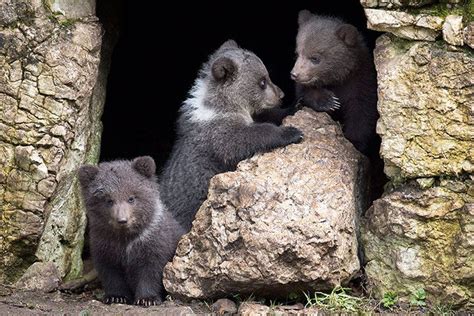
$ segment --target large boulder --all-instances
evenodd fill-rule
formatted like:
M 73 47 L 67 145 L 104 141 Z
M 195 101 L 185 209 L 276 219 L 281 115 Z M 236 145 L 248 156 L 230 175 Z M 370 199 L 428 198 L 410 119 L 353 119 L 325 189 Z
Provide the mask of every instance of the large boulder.
M 427 301 L 436 304 L 449 304 L 474 308 L 474 184 L 472 180 L 441 180 L 437 185 L 424 190 L 415 182 L 404 186 L 376 201 L 367 213 L 364 221 L 362 237 L 367 262 L 365 269 L 368 279 L 369 290 L 377 297 L 382 297 L 387 291 L 395 292 L 403 300 L 408 301 L 413 292 L 422 288 L 427 292 Z
M 394 180 L 401 180 L 407 178 L 429 177 L 441 175 L 456 175 L 474 172 L 474 147 L 472 143 L 474 136 L 473 104 L 474 86 L 474 77 L 471 72 L 474 67 L 474 53 L 468 49 L 458 49 L 450 52 L 443 43 L 415 42 L 404 41 L 393 36 L 383 35 L 377 41 L 375 52 L 375 60 L 378 76 L 378 108 L 380 115 L 376 131 L 382 136 L 381 154 L 385 163 L 385 173 Z
M 166 266 L 164 273 L 164 286 L 174 296 L 185 298 L 209 298 L 226 296 L 232 293 L 250 293 L 275 297 L 304 289 L 328 290 L 339 284 L 347 284 L 359 271 L 357 229 L 359 214 L 366 208 L 366 183 L 367 161 L 343 136 L 340 127 L 325 114 L 305 109 L 285 120 L 285 124 L 299 127 L 305 134 L 304 142 L 256 156 L 239 164 L 236 171 L 217 175 L 211 179 L 208 196 L 198 212 L 191 231 L 180 240 L 174 260 Z
M 85 223 L 85 214 L 82 208 L 75 177 L 75 169 L 83 163 L 97 161 L 100 143 L 101 127 L 100 119 L 104 98 L 104 76 L 99 70 L 102 36 L 102 29 L 94 15 L 72 20 L 52 12 L 43 0 L 0 0 L 0 201 L 1 228 L 0 233 L 0 282 L 15 282 L 34 261 L 52 262 L 58 270 L 60 277 L 73 277 L 81 272 L 81 255 Z M 36 265 L 35 271 L 40 274 L 39 268 L 47 265 Z M 75 6 L 82 6 L 78 1 Z

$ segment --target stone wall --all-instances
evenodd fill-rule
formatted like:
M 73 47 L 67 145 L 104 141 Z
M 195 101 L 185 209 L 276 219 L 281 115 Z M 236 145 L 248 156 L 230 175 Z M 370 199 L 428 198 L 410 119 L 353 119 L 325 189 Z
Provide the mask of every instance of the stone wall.
M 104 99 L 104 74 L 99 69 L 103 31 L 93 12 L 93 6 L 87 10 L 77 2 L 29 0 L 0 0 L 0 202 L 0 258 L 0 282 L 15 282 L 34 261 L 53 263 L 61 278 L 75 277 L 81 272 L 82 264 L 81 255 L 85 225 L 85 216 L 78 193 L 75 169 L 84 162 L 96 162 L 98 158 L 101 130 L 100 118 Z
M 473 1 L 361 1 L 365 8 L 369 28 L 390 33 L 381 36 L 377 41 L 374 57 L 378 75 L 378 109 L 380 114 L 377 129 L 382 138 L 381 154 L 385 164 L 385 172 L 391 181 L 383 197 L 376 201 L 365 217 L 362 227 L 362 236 L 369 289 L 375 297 L 380 298 L 389 291 L 397 293 L 402 301 L 408 301 L 415 290 L 425 289 L 429 303 L 469 307 L 474 306 L 474 189 L 473 182 L 474 160 L 474 100 Z

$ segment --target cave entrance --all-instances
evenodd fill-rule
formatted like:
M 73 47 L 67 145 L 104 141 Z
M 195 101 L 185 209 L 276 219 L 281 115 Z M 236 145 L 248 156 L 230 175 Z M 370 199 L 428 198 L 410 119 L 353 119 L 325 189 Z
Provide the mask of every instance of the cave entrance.
M 255 52 L 265 63 L 272 79 L 286 94 L 284 104 L 290 104 L 294 98 L 293 85 L 289 74 L 294 62 L 295 37 L 297 32 L 297 16 L 300 9 L 307 9 L 315 13 L 337 16 L 358 27 L 365 35 L 369 46 L 373 48 L 377 33 L 366 30 L 366 19 L 359 0 L 343 0 L 325 1 L 321 0 L 247 3 L 239 1 L 232 6 L 213 1 L 185 3 L 174 1 L 151 9 L 131 1 L 98 0 L 98 15 L 101 21 L 120 25 L 120 34 L 112 56 L 103 121 L 104 127 L 101 146 L 101 160 L 110 160 L 120 158 L 131 158 L 141 155 L 151 155 L 156 161 L 159 168 L 164 164 L 170 152 L 175 136 L 175 123 L 180 105 L 184 101 L 201 65 L 210 53 L 226 40 L 232 38 L 241 46 Z M 123 6 L 123 10 L 112 10 L 111 6 Z M 120 12 L 120 19 L 109 17 Z

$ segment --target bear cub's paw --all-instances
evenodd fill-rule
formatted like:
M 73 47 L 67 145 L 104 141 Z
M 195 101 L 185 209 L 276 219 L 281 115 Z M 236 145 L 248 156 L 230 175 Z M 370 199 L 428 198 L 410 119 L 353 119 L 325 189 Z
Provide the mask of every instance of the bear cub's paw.
M 324 90 L 321 90 L 321 94 L 319 100 L 317 101 L 318 105 L 318 109 L 321 111 L 334 111 L 340 109 L 341 104 L 339 99 L 338 98 L 332 91 L 326 89 L 322 89 Z
M 123 296 L 105 296 L 103 300 L 103 303 L 108 304 L 129 304 L 130 300 L 127 297 Z
M 156 296 L 153 297 L 141 298 L 136 299 L 134 303 L 136 305 L 147 307 L 152 306 L 159 305 L 162 303 L 162 299 L 160 297 Z
M 299 143 L 304 140 L 304 136 L 303 132 L 296 128 L 291 126 L 287 126 L 289 127 L 283 127 L 283 131 L 282 136 L 283 138 L 288 144 Z

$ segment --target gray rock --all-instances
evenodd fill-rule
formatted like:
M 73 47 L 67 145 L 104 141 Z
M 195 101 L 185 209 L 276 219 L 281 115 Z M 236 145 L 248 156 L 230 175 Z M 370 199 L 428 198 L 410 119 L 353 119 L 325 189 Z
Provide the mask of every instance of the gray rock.
M 285 125 L 292 125 L 301 129 L 305 135 L 304 142 L 259 155 L 240 163 L 236 171 L 217 175 L 211 180 L 208 197 L 198 212 L 191 231 L 181 239 L 174 260 L 164 268 L 164 286 L 174 296 L 185 298 L 211 298 L 233 293 L 280 296 L 303 289 L 330 289 L 341 283 L 346 283 L 359 271 L 358 248 L 356 229 L 359 214 L 365 207 L 367 161 L 343 136 L 340 127 L 325 114 L 305 109 L 285 120 Z
M 259 303 L 251 302 L 245 302 L 241 303 L 238 310 L 238 314 L 242 316 L 260 316 L 269 315 L 270 313 L 270 308 L 267 306 Z
M 389 291 L 397 293 L 401 301 L 408 302 L 413 291 L 422 288 L 427 292 L 427 301 L 434 304 L 440 303 L 469 307 L 474 306 L 474 284 L 472 280 L 474 272 L 474 183 L 470 180 L 460 181 L 442 180 L 439 185 L 425 190 L 414 185 L 406 185 L 376 201 L 368 211 L 363 222 L 362 237 L 366 263 L 365 269 L 368 280 L 369 291 L 377 298 L 382 298 L 384 294 Z
M 82 0 L 78 2 L 77 0 L 47 0 L 48 5 L 53 12 L 57 14 L 61 14 L 68 18 L 80 18 L 90 16 L 95 16 L 96 0 Z
M 474 22 L 471 22 L 467 24 L 463 31 L 463 35 L 464 43 L 470 47 L 470 48 L 474 49 Z
M 373 30 L 392 33 L 402 38 L 408 39 L 430 41 L 435 41 L 440 34 L 443 24 L 443 19 L 437 16 L 422 14 L 412 14 L 408 12 L 366 8 L 364 9 L 367 19 L 367 27 Z
M 448 15 L 445 19 L 442 30 L 443 38 L 446 42 L 452 45 L 460 46 L 464 45 L 463 32 L 463 17 L 456 15 Z
M 397 181 L 408 178 L 429 177 L 443 175 L 456 175 L 474 172 L 474 148 L 471 143 L 474 138 L 473 104 L 474 84 L 474 76 L 470 75 L 474 66 L 474 55 L 470 52 L 462 50 L 448 51 L 445 45 L 423 42 L 410 42 L 385 35 L 378 39 L 374 54 L 378 77 L 378 108 L 380 115 L 376 130 L 382 137 L 381 154 L 385 163 L 385 173 L 391 178 Z
M 361 3 L 364 7 L 369 8 L 373 8 L 378 7 L 390 9 L 392 8 L 413 7 L 419 7 L 436 2 L 436 0 L 360 0 Z
M 237 307 L 235 303 L 232 300 L 228 299 L 220 299 L 213 303 L 211 307 L 213 312 L 214 312 L 218 315 L 232 315 L 237 313 Z
M 51 13 L 42 0 L 18 1 L 2 0 L 0 5 L 0 86 L 0 192 L 2 221 L 0 233 L 0 282 L 14 283 L 36 260 L 55 264 L 61 277 L 72 278 L 80 273 L 82 263 L 81 256 L 85 219 L 75 179 L 75 171 L 83 162 L 97 162 L 101 128 L 100 117 L 103 105 L 100 88 L 104 89 L 104 85 L 98 82 L 104 77 L 99 70 L 102 39 L 102 28 L 95 19 L 76 21 L 66 26 L 51 18 Z M 74 2 L 76 7 L 84 8 L 83 2 Z
M 57 289 L 59 285 L 60 279 L 60 274 L 55 264 L 51 262 L 37 262 L 30 266 L 20 279 L 15 283 L 15 287 L 20 290 L 38 290 L 46 292 L 51 292 Z

